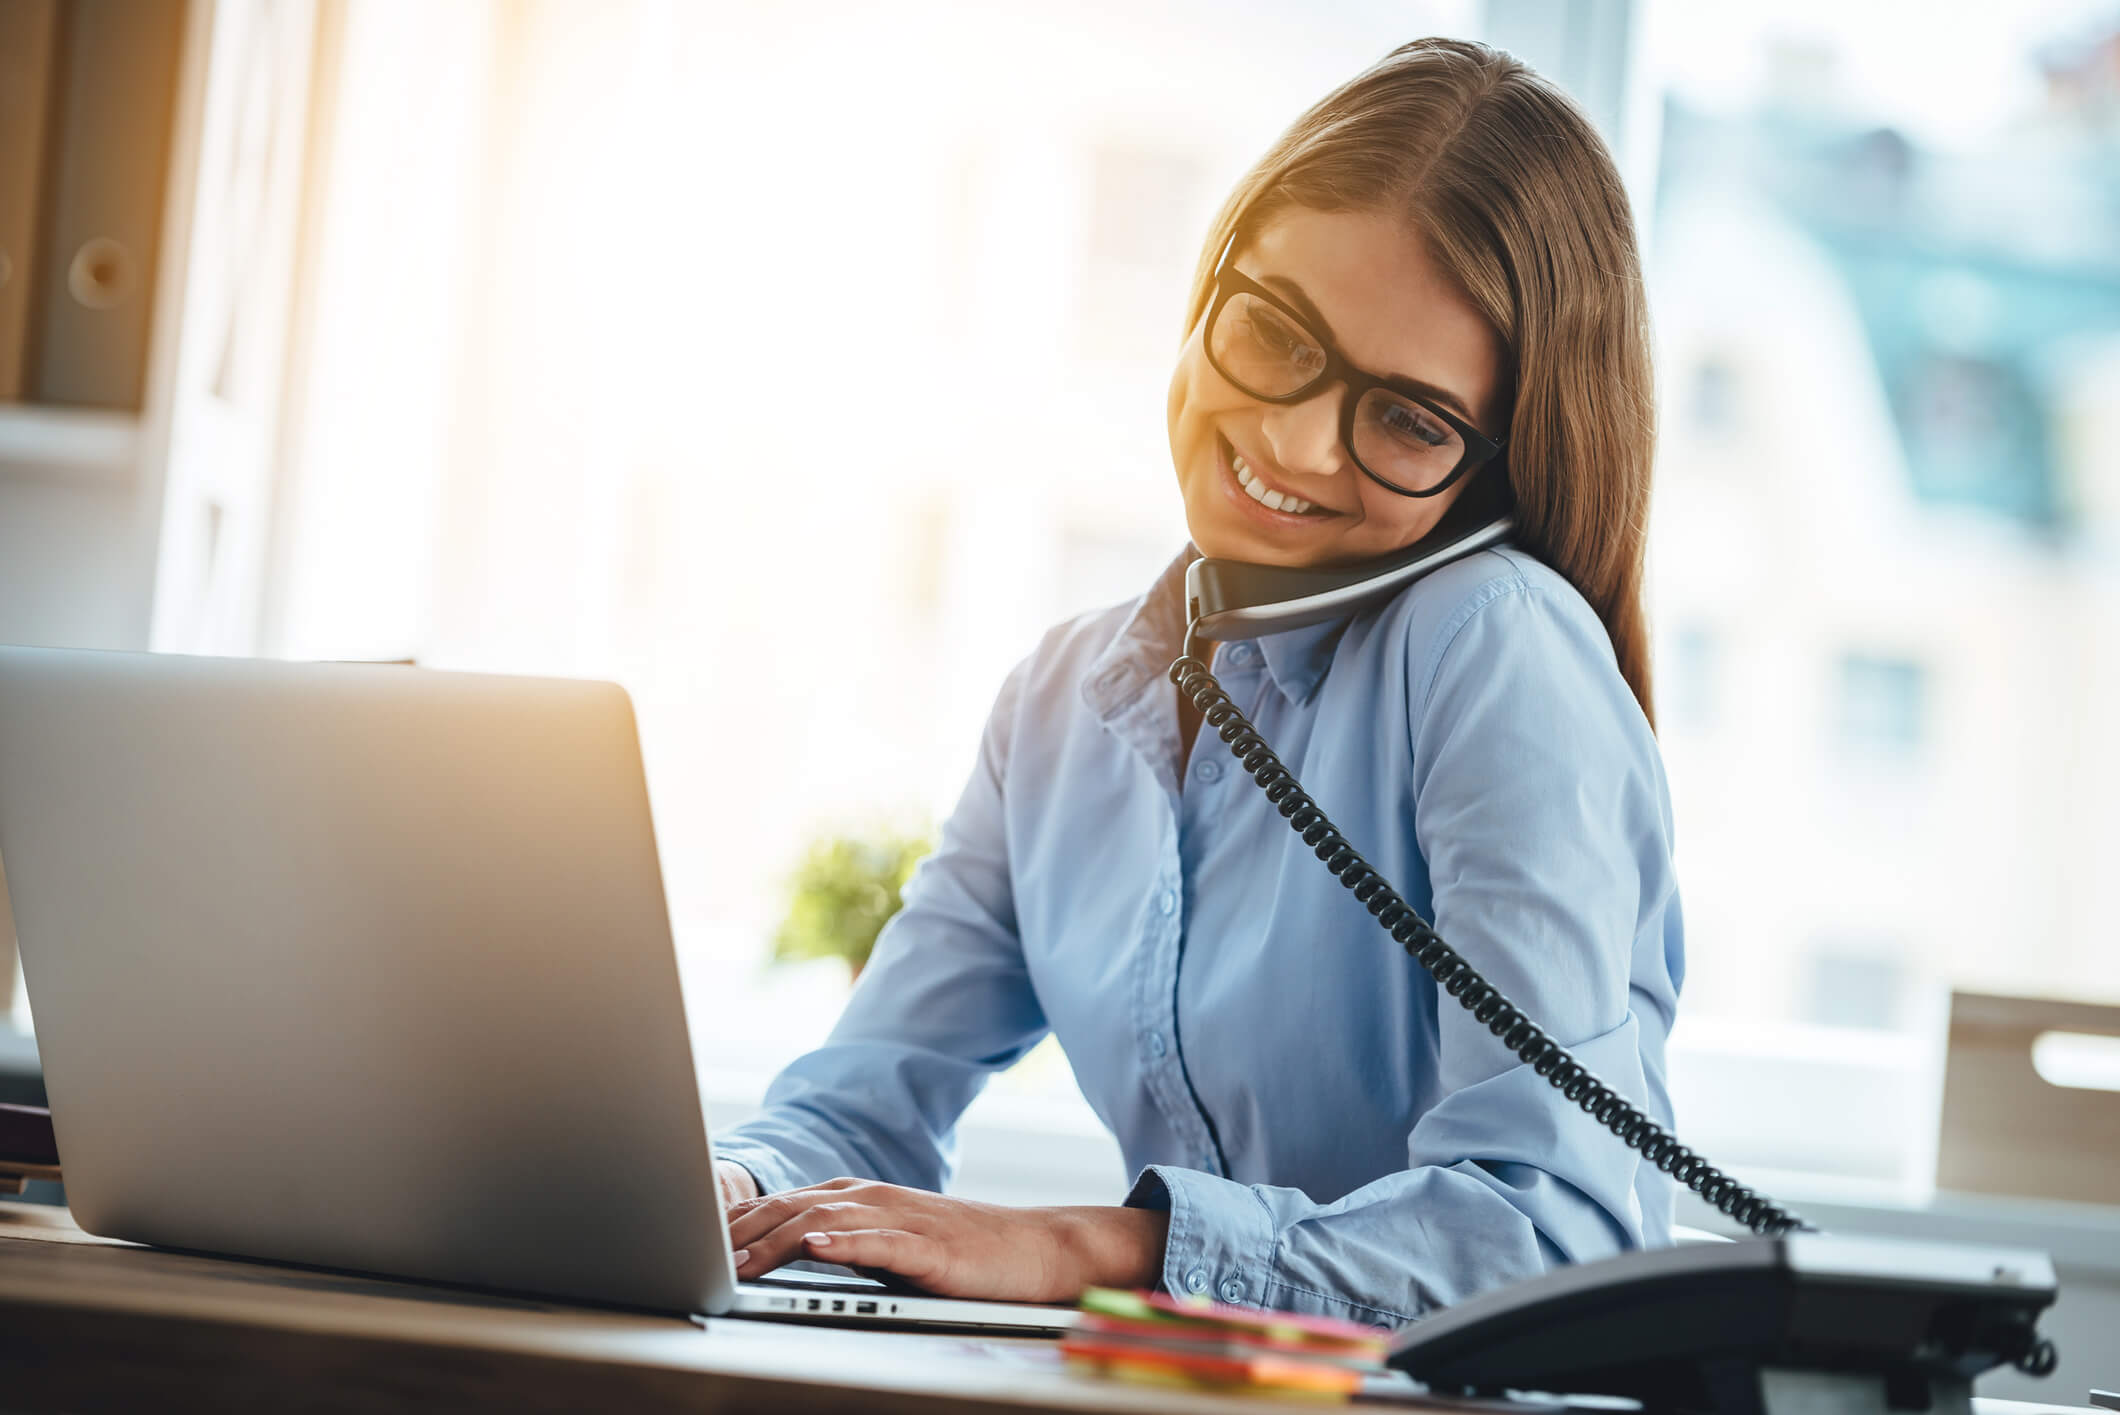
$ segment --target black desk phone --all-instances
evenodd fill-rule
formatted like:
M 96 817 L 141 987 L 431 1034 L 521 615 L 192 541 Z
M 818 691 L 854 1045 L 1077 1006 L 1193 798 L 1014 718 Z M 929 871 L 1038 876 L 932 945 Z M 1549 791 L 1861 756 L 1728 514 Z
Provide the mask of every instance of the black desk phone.
M 1857 1411 L 1969 1411 L 1972 1377 L 2004 1363 L 2045 1376 L 2057 1360 L 2035 1323 L 2057 1294 L 2051 1261 L 2038 1252 L 1826 1235 L 1719 1170 L 1584 1067 L 1480 975 L 1347 843 L 1214 679 L 1201 652 L 1203 641 L 1248 638 L 1340 617 L 1401 590 L 1438 567 L 1508 539 L 1514 524 L 1506 482 L 1494 473 L 1473 479 L 1435 529 L 1414 545 L 1379 561 L 1339 569 L 1298 569 L 1203 558 L 1188 568 L 1186 645 L 1169 676 L 1319 859 L 1438 984 L 1513 1053 L 1620 1140 L 1756 1237 L 1637 1252 L 1570 1267 L 1483 1294 L 1411 1324 L 1393 1340 L 1389 1362 L 1441 1393 L 1490 1394 L 1518 1390 L 1631 1397 L 1650 1409 L 1772 1415 Z

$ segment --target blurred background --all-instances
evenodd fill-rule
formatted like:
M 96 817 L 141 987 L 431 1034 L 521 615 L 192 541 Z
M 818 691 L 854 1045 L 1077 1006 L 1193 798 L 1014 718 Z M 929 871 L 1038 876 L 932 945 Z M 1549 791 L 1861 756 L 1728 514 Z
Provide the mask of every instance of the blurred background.
M 114 365 L 68 370 L 22 345 L 0 404 L 0 641 L 314 658 L 412 659 L 439 667 L 616 678 L 638 704 L 696 1047 L 714 1116 L 740 1115 L 780 1064 L 824 1035 L 848 987 L 838 960 L 769 964 L 793 868 L 819 833 L 922 828 L 955 799 L 994 691 L 1049 623 L 1138 593 L 1184 541 L 1162 413 L 1186 287 L 1211 213 L 1240 173 L 1302 108 L 1406 38 L 1442 31 L 1509 47 L 1571 89 L 1606 132 L 1631 188 L 1653 291 L 1662 415 L 1650 580 L 1663 746 L 1675 799 L 1690 965 L 1674 1068 L 1688 1138 L 1757 1177 L 1846 1203 L 1922 1203 L 1933 1188 L 1950 990 L 2120 1001 L 2120 6 L 2111 1 L 1467 0 L 684 3 L 680 0 L 234 0 L 103 5 L 132 35 L 161 15 L 173 74 L 161 185 L 127 187 L 145 233 L 128 248 L 17 271 L 0 298 L 55 281 L 138 316 Z M 965 1184 L 976 1193 L 1111 1200 L 1126 1177 L 1049 1045 L 982 1097 L 967 1132 Z M 2114 1087 L 2113 1056 L 2087 1041 L 2054 1067 Z M 34 26 L 54 6 L 6 0 L 0 22 Z

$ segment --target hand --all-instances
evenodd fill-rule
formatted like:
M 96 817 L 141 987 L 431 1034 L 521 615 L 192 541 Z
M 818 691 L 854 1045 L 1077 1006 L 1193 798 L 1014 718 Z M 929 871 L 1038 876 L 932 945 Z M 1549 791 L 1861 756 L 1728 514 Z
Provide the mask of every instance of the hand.
M 1080 1207 L 1014 1208 L 970 1201 L 877 1182 L 843 1178 L 740 1203 L 730 1209 L 730 1232 L 740 1278 L 753 1278 L 800 1258 L 893 1274 L 935 1295 L 1030 1302 L 1073 1302 L 1088 1285 L 1153 1286 L 1160 1272 L 1169 1214 L 1128 1208 Z
M 714 1164 L 724 1216 L 730 1214 L 738 1204 L 761 1197 L 756 1181 L 746 1168 L 730 1160 L 716 1160 Z

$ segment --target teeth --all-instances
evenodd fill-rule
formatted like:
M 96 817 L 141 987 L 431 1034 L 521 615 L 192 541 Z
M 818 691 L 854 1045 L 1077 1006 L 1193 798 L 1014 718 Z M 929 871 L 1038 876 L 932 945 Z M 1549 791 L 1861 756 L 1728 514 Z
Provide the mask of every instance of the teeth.
M 1270 490 L 1252 473 L 1243 458 L 1239 455 L 1232 458 L 1232 466 L 1242 487 L 1249 496 L 1269 508 L 1301 514 L 1313 509 L 1314 504 L 1293 496 Z

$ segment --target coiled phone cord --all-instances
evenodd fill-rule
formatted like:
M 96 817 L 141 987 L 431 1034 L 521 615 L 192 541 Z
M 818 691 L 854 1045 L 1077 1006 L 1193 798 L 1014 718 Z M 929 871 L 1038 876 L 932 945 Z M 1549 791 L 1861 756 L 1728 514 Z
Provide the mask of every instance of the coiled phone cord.
M 1593 1074 L 1472 968 L 1347 842 L 1232 701 L 1195 651 L 1199 642 L 1189 628 L 1185 654 L 1173 663 L 1168 674 L 1182 695 L 1189 698 L 1301 838 L 1403 948 L 1433 976 L 1435 982 L 1520 1059 L 1630 1147 L 1724 1215 L 1763 1237 L 1813 1229 L 1798 1217 L 1720 1171 Z

